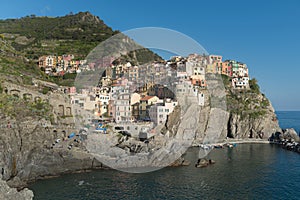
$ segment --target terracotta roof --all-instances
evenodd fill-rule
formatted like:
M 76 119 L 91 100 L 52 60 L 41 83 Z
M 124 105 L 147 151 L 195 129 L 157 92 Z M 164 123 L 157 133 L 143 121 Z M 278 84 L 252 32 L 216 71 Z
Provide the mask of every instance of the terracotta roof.
M 148 100 L 156 96 L 146 96 L 142 98 L 139 100 L 142 101 Z

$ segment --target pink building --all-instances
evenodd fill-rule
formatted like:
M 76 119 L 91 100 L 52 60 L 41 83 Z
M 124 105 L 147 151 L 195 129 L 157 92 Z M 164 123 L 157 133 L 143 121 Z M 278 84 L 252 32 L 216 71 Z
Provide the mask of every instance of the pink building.
M 76 87 L 70 87 L 69 90 L 70 94 L 75 94 L 76 92 Z

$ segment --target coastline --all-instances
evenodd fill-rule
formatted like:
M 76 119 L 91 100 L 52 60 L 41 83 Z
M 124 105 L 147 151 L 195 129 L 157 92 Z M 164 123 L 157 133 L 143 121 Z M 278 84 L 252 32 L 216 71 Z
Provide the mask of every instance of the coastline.
M 225 144 L 228 143 L 244 144 L 269 144 L 270 142 L 266 139 L 228 139 L 230 140 L 225 140 Z
M 219 145 L 223 145 L 221 146 L 228 144 L 269 144 L 270 142 L 266 139 L 226 139 L 228 140 L 224 140 L 221 142 L 210 144 L 209 145 L 215 146 Z M 202 144 L 193 144 L 192 147 L 198 147 Z
M 68 174 L 87 173 L 89 173 L 96 170 L 107 170 L 114 169 L 106 166 L 102 166 L 104 167 L 99 167 L 86 169 L 71 171 L 66 172 L 58 174 L 52 175 L 41 176 L 34 180 L 31 180 L 26 184 L 29 185 L 39 180 L 41 180 L 55 178 Z M 213 144 L 210 145 L 214 146 L 217 145 L 236 144 L 269 144 L 271 143 L 267 140 L 257 139 L 229 139 L 231 140 L 226 140 L 222 142 Z M 192 146 L 188 148 L 193 148 L 201 146 L 199 145 L 192 145 Z M 179 165 L 171 165 L 167 167 L 176 167 L 181 166 Z M 187 165 L 180 165 L 182 166 L 186 166 Z

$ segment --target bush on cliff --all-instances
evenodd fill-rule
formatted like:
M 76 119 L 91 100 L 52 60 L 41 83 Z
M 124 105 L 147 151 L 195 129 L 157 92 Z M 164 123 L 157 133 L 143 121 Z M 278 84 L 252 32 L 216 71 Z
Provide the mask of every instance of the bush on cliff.
M 260 88 L 258 84 L 258 81 L 254 78 L 249 81 L 250 89 L 255 93 L 260 93 Z

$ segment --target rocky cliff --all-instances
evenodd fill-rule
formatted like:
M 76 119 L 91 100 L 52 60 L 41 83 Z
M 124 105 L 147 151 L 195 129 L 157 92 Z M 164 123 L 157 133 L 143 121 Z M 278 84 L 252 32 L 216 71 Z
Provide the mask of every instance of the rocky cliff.
M 67 127 L 56 128 L 44 127 L 34 118 L 27 119 L 23 118 L 25 122 L 19 122 L 12 119 L 9 120 L 10 128 L 7 128 L 7 122 L 2 127 L 0 133 L 0 170 L 2 170 L 3 179 L 7 181 L 10 186 L 21 188 L 25 186 L 27 182 L 33 181 L 39 178 L 58 175 L 58 174 L 74 172 L 94 168 L 102 167 L 102 164 L 98 162 L 91 155 L 86 152 L 80 143 L 74 142 L 74 138 L 68 139 L 66 136 L 75 130 Z M 65 141 L 57 141 L 58 138 L 66 138 Z
M 228 82 L 227 77 L 223 77 L 224 87 L 219 91 L 214 88 L 210 90 L 203 90 L 202 92 L 205 97 L 205 105 L 201 107 L 197 116 L 189 116 L 197 119 L 195 132 L 195 136 L 193 144 L 197 145 L 202 143 L 221 142 L 229 138 L 236 139 L 258 139 L 267 140 L 274 132 L 283 132 L 279 126 L 277 118 L 274 109 L 271 104 L 271 103 L 259 90 L 256 80 L 250 82 L 250 88 L 241 90 L 231 88 Z M 180 121 L 178 113 L 174 112 L 169 117 L 165 127 L 162 132 L 174 134 L 176 131 Z M 221 99 L 221 101 L 216 104 L 214 99 Z M 218 136 L 218 138 L 210 139 L 213 135 Z M 221 94 L 223 89 L 226 94 Z M 213 85 L 213 82 L 209 83 Z M 218 85 L 223 85 L 219 83 Z
M 86 144 L 78 142 L 79 136 L 72 138 L 66 138 L 72 132 L 78 133 L 79 131 L 66 126 L 52 127 L 45 124 L 52 124 L 42 117 L 43 113 L 37 113 L 34 106 L 28 110 L 24 104 L 13 102 L 13 105 L 6 105 L 3 99 L 1 102 L 1 115 L 2 123 L 0 127 L 0 169 L 4 178 L 10 186 L 17 187 L 24 187 L 26 183 L 40 178 L 62 174 L 77 171 L 105 167 L 97 158 L 99 155 L 93 154 Z M 233 90 L 225 86 L 225 90 L 219 90 L 217 87 L 212 90 L 204 90 L 202 91 L 205 96 L 205 106 L 195 106 L 196 99 L 184 97 L 178 98 L 181 102 L 181 106 L 176 108 L 174 112 L 169 116 L 166 125 L 161 130 L 162 135 L 146 146 L 142 143 L 135 143 L 132 139 L 125 142 L 129 149 L 133 145 L 145 147 L 142 153 L 151 153 L 151 149 L 163 144 L 173 149 L 174 157 L 178 157 L 178 152 L 187 148 L 187 145 L 197 145 L 203 143 L 210 143 L 223 141 L 227 138 L 241 139 L 252 138 L 266 139 L 276 132 L 281 132 L 273 107 L 266 97 L 258 91 L 253 89 L 245 90 Z M 161 153 L 168 149 L 161 148 L 161 150 L 153 153 L 152 164 L 159 165 L 161 160 L 166 160 L 165 166 L 170 161 Z M 126 150 L 113 147 L 116 151 L 126 155 Z M 141 161 L 141 157 L 137 156 L 142 165 L 146 163 Z M 185 140 L 184 148 L 179 145 Z M 109 157 L 113 151 L 107 151 Z M 173 142 L 167 138 L 174 139 Z M 118 145 L 118 140 L 114 145 Z M 30 114 L 31 111 L 36 114 Z M 99 142 L 104 141 L 102 138 Z M 214 85 L 213 81 L 210 85 Z M 217 81 L 215 85 L 219 85 Z M 8 115 L 9 112 L 13 114 Z
M 29 190 L 26 188 L 18 192 L 17 189 L 13 188 L 10 188 L 5 181 L 2 180 L 2 176 L 0 174 L 0 199 L 7 200 L 17 200 L 15 199 L 22 200 L 29 200 L 33 199 L 33 192 Z

